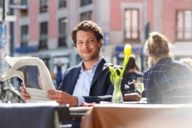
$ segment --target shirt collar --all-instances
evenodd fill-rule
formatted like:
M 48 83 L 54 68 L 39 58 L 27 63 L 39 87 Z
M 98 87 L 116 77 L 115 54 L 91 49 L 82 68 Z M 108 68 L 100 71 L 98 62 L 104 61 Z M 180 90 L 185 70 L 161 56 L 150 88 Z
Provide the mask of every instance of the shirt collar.
M 100 56 L 98 61 L 93 65 L 91 69 L 93 73 L 94 72 L 95 72 L 96 69 L 99 63 L 101 62 L 102 58 L 101 56 Z M 81 72 L 84 72 L 85 70 L 83 66 L 83 62 L 82 60 L 80 64 L 81 66 Z
M 159 64 L 164 63 L 168 61 L 171 61 L 171 58 L 169 57 L 163 57 L 165 58 L 161 58 L 156 64 Z

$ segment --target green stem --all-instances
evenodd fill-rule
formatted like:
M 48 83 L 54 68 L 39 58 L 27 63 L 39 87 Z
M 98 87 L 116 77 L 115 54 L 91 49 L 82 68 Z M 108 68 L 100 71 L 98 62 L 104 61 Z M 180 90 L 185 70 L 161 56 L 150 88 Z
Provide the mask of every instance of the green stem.
M 124 58 L 123 67 L 121 75 L 120 73 L 120 78 L 122 78 L 126 68 L 127 62 L 128 64 L 129 56 L 126 55 Z

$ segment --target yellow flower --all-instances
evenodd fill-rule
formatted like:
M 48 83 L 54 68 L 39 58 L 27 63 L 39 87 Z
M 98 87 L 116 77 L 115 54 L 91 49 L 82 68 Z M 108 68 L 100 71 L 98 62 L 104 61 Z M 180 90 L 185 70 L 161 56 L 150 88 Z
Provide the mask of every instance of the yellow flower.
M 130 56 L 132 53 L 131 45 L 130 44 L 126 44 L 124 47 L 124 56 Z
M 110 66 L 109 68 L 111 75 L 110 77 L 111 81 L 114 85 L 119 84 L 122 79 L 126 66 L 129 60 L 129 58 L 132 53 L 131 45 L 130 44 L 126 44 L 124 47 L 124 57 L 123 68 L 114 69 L 114 67 Z

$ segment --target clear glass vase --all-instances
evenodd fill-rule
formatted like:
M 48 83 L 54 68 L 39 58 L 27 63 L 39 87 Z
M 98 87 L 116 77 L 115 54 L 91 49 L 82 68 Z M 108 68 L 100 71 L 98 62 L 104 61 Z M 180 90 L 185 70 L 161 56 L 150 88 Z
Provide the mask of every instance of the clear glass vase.
M 112 97 L 112 103 L 123 103 L 123 96 L 121 90 L 121 81 L 119 84 L 115 84 L 114 87 L 114 89 Z

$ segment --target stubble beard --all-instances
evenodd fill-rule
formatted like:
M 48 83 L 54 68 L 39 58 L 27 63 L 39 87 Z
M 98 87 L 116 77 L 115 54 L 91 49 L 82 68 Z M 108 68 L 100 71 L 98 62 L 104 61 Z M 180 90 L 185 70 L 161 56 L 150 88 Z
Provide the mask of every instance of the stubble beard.
M 98 59 L 99 57 L 99 55 L 97 54 L 93 54 L 95 55 L 85 56 L 81 55 L 83 56 L 81 56 L 82 60 L 86 62 L 89 61 L 93 61 Z

